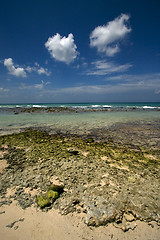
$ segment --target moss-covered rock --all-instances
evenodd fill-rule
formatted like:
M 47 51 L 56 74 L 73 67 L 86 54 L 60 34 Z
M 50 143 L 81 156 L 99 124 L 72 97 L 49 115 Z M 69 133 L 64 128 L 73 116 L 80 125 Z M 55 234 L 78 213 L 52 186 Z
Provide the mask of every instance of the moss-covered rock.
M 83 208 L 82 211 L 91 213 L 89 216 L 91 220 L 98 219 L 98 225 L 108 221 L 106 217 L 111 211 L 111 209 L 116 210 L 116 221 L 122 220 L 122 214 L 127 208 L 133 215 L 143 219 L 157 220 L 160 213 L 159 178 L 160 167 L 159 163 L 160 161 L 158 143 L 159 130 L 156 127 L 155 136 L 152 132 L 152 138 L 157 139 L 157 145 L 150 146 L 145 144 L 146 138 L 141 142 L 141 135 L 136 143 L 129 144 L 129 139 L 128 132 L 126 132 L 127 145 L 121 137 L 120 127 L 118 130 L 110 130 L 110 136 L 113 137 L 111 141 L 107 131 L 106 138 L 100 139 L 106 132 L 102 132 L 99 139 L 92 133 L 93 141 L 88 141 L 90 135 L 80 136 L 58 133 L 50 135 L 47 132 L 29 129 L 21 133 L 4 136 L 0 136 L 0 149 L 3 154 L 1 158 L 7 160 L 8 166 L 1 174 L 0 189 L 0 195 L 5 196 L 8 188 L 16 189 L 19 185 L 19 190 L 12 194 L 12 198 L 18 201 L 20 205 L 27 207 L 36 202 L 41 209 L 51 206 L 54 201 L 53 207 L 57 208 L 64 214 L 74 211 L 79 207 Z M 74 198 L 79 198 L 79 204 L 75 203 Z M 75 150 L 78 152 L 69 152 L 67 149 Z M 112 222 L 115 220 L 115 215 L 113 214 Z M 137 125 L 135 130 L 139 129 L 139 125 Z M 64 187 L 62 183 L 65 183 L 65 192 Z M 147 127 L 145 133 L 149 131 Z M 104 215 L 107 208 L 109 210 Z M 94 226 L 94 221 L 90 222 Z M 46 193 L 40 195 L 40 192 Z M 34 194 L 39 195 L 37 198 Z
M 37 197 L 37 203 L 40 208 L 43 208 L 51 205 L 50 199 L 45 196 L 47 195 L 41 195 Z
M 48 199 L 53 200 L 57 199 L 59 197 L 59 193 L 57 191 L 49 190 L 46 194 Z
M 51 205 L 59 196 L 59 193 L 56 191 L 50 190 L 48 191 L 44 194 L 41 195 L 37 197 L 37 203 L 40 208 L 44 208 Z

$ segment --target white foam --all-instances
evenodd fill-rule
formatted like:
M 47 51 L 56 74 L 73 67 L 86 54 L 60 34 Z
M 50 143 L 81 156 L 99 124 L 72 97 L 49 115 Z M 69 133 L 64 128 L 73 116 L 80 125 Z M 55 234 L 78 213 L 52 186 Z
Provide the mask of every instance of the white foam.
M 46 106 L 42 105 L 44 106 L 40 105 L 34 105 L 31 107 L 35 108 L 33 107 L 38 108 L 39 108 L 48 107 Z
M 111 108 L 113 106 L 107 105 L 103 105 L 103 108 Z
M 84 109 L 88 107 L 86 106 L 72 106 L 72 108 L 80 108 Z
M 93 109 L 94 108 L 100 107 L 100 105 L 92 105 Z
M 158 107 L 147 106 L 143 106 L 143 109 L 154 109 Z

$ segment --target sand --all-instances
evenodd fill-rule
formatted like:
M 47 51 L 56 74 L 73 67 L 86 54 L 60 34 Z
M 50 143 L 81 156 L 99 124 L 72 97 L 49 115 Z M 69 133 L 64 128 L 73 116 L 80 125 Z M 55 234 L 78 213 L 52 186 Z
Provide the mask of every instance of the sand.
M 121 229 L 116 228 L 112 223 L 107 226 L 93 227 L 89 227 L 83 223 L 83 215 L 77 214 L 69 214 L 65 216 L 60 215 L 56 209 L 52 209 L 47 212 L 43 212 L 37 209 L 32 206 L 24 210 L 19 207 L 15 200 L 10 206 L 4 206 L 0 207 L 0 239 L 3 240 L 68 240 L 72 240 L 70 239 L 79 240 L 81 239 L 86 240 L 107 240 L 111 239 L 116 240 L 144 240 L 160 240 L 160 228 L 154 221 L 149 226 L 146 222 L 136 221 L 137 226 L 134 230 L 130 230 L 124 233 Z M 14 226 L 6 227 L 11 224 Z

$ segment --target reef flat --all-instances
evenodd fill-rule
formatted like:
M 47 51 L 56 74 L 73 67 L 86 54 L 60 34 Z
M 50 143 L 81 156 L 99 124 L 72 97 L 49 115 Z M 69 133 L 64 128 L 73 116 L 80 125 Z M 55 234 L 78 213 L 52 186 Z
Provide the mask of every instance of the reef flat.
M 147 111 L 158 112 L 160 111 L 160 107 L 150 107 L 144 106 L 140 107 L 136 106 L 121 106 L 95 105 L 92 105 L 88 106 L 58 106 L 54 107 L 44 106 L 34 106 L 24 107 L 20 106 L 14 107 L 15 106 L 8 108 L 10 107 L 5 107 L 1 108 L 0 106 L 0 112 L 4 113 L 4 112 L 17 114 L 28 113 L 42 113 L 40 114 L 49 113 L 74 113 L 93 112 L 110 112 L 114 111 L 114 112 L 118 111 L 123 112 L 128 112 L 137 111 L 137 112 L 141 111 L 145 112 Z
M 92 131 L 87 135 L 77 135 L 58 132 L 53 134 L 43 129 L 27 129 L 21 133 L 2 136 L 0 136 L 0 162 L 2 166 L 0 187 L 1 199 L 0 205 L 9 204 L 15 199 L 23 209 L 33 205 L 38 208 L 38 196 L 45 194 L 53 183 L 63 186 L 63 191 L 57 199 L 46 206 L 43 206 L 42 211 L 49 211 L 50 208 L 56 208 L 63 214 L 75 212 L 84 214 L 84 221 L 87 225 L 96 226 L 105 225 L 112 222 L 118 227 L 125 231 L 136 227 L 134 221 L 138 219 L 149 222 L 155 221 L 160 225 L 160 190 L 159 186 L 160 168 L 160 137 L 160 124 L 143 123 L 134 123 L 116 124 L 108 129 L 97 129 Z

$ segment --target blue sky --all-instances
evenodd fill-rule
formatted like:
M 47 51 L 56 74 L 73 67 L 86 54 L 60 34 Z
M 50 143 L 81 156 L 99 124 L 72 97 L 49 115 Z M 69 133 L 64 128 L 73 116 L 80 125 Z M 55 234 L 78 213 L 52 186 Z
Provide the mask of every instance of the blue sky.
M 6 0 L 1 2 L 0 13 L 0 103 L 30 103 L 85 102 L 95 102 L 100 101 L 104 102 L 143 101 L 160 101 L 160 32 L 159 28 L 160 22 L 160 0 L 136 0 L 132 1 L 118 0 L 83 0 L 79 1 L 71 0 L 63 0 L 59 1 L 49 0 L 26 0 L 16 1 Z

